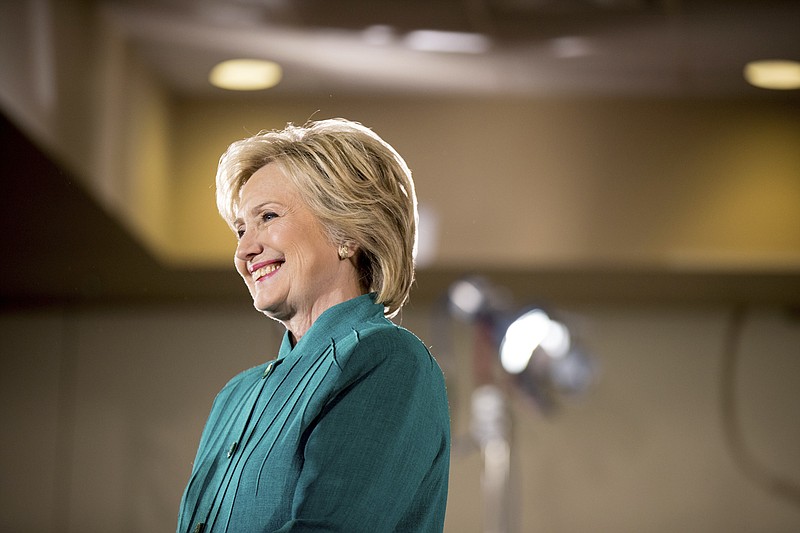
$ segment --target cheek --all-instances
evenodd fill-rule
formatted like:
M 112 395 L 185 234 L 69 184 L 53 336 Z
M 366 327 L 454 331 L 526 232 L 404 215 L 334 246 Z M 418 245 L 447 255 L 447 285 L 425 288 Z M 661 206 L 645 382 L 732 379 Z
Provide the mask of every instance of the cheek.
M 249 276 L 247 269 L 246 262 L 243 261 L 235 257 L 234 260 L 234 265 L 235 269 L 239 274 L 247 283 Z

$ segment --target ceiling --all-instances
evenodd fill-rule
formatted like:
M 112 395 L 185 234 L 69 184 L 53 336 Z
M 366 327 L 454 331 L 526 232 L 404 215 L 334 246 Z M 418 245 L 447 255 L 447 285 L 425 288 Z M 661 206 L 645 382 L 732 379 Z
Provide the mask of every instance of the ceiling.
M 767 91 L 750 87 L 741 76 L 745 62 L 756 59 L 800 59 L 800 2 L 765 0 L 339 0 L 107 0 L 100 2 L 107 20 L 118 29 L 171 89 L 179 95 L 210 96 L 223 93 L 207 84 L 208 71 L 218 61 L 234 57 L 266 58 L 279 62 L 284 68 L 284 81 L 270 92 L 279 95 L 336 94 L 380 95 L 389 94 L 686 96 L 797 98 L 800 91 Z M 409 35 L 413 30 L 432 30 L 478 33 L 488 38 L 488 49 L 480 53 L 425 52 L 409 48 Z

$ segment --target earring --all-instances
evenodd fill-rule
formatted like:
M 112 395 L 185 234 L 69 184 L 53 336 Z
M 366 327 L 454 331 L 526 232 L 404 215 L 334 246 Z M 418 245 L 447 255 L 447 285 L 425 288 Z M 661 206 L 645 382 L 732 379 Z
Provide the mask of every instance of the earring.
M 344 243 L 340 244 L 338 249 L 338 253 L 340 260 L 343 260 L 349 257 L 350 254 L 348 246 Z

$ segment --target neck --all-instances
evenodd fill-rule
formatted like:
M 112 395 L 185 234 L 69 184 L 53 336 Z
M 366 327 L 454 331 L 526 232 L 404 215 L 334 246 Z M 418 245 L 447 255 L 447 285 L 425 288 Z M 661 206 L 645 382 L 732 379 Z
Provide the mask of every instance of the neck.
M 359 286 L 354 286 L 344 289 L 335 291 L 325 298 L 318 299 L 317 301 L 307 307 L 305 312 L 297 312 L 291 317 L 280 321 L 288 331 L 292 347 L 296 345 L 317 320 L 322 313 L 334 306 L 367 293 L 360 290 Z

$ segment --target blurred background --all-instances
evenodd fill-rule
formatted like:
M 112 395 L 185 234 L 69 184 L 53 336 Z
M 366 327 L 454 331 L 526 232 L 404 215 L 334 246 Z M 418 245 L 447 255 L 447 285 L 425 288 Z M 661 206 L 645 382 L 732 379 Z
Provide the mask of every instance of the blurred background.
M 418 284 L 398 321 L 426 340 L 446 371 L 454 436 L 447 532 L 791 532 L 800 530 L 800 92 L 791 80 L 800 59 L 800 2 L 761 0 L 0 0 L 0 212 L 3 264 L 0 279 L 0 532 L 171 532 L 203 424 L 216 392 L 236 373 L 275 356 L 281 327 L 257 313 L 231 265 L 235 239 L 215 211 L 213 181 L 218 157 L 231 142 L 266 129 L 341 115 L 371 127 L 403 155 L 414 173 L 421 212 Z M 208 76 L 217 64 L 228 59 L 263 59 L 257 80 L 277 86 L 247 90 L 214 87 Z M 757 70 L 764 59 L 785 68 L 782 75 Z M 499 356 L 511 345 L 522 346 L 522 355 Z M 524 313 L 534 321 L 505 329 Z

